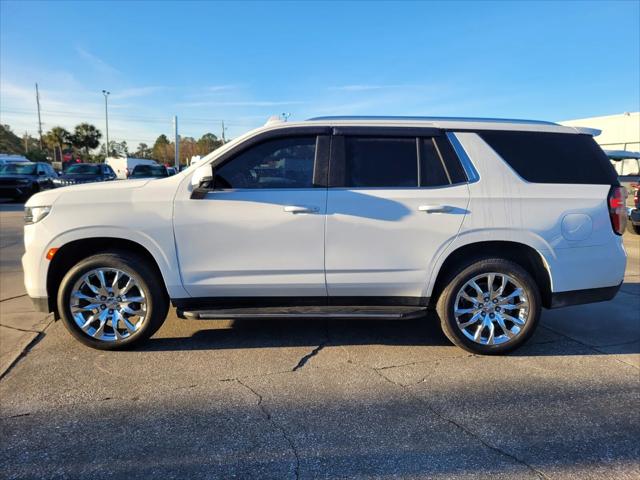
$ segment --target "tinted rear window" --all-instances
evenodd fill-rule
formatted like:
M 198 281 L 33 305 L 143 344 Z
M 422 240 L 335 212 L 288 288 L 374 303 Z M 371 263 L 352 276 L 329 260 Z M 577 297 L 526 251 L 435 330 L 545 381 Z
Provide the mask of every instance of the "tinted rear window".
M 449 185 L 449 178 L 445 170 L 443 162 L 438 152 L 434 139 L 430 138 L 421 138 L 420 153 L 420 185 L 426 187 L 431 187 Z
M 590 135 L 560 133 L 487 131 L 479 133 L 482 139 L 486 142 L 525 180 L 536 183 L 599 184 L 618 184 L 617 176 L 606 155 Z
M 418 187 L 418 168 L 416 142 L 415 138 L 386 138 L 364 137 L 347 137 L 345 143 L 346 169 L 346 179 L 345 186 L 350 187 Z
M 446 168 L 452 184 L 456 184 L 466 182 L 468 179 L 458 158 L 454 150 L 449 141 L 445 136 L 434 138 L 438 151 Z

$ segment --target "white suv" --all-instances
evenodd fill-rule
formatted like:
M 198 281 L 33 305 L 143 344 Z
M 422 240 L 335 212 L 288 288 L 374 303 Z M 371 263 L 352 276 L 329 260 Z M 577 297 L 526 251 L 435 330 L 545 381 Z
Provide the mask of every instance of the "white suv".
M 422 316 L 430 306 L 436 309 L 448 339 L 466 350 L 485 354 L 505 353 L 529 339 L 539 320 L 541 309 L 613 299 L 622 281 L 626 258 L 621 236 L 625 226 L 624 194 L 612 166 L 587 130 L 544 122 L 478 119 L 371 117 L 324 117 L 297 123 L 271 123 L 219 148 L 192 168 L 170 178 L 73 186 L 36 194 L 26 205 L 24 272 L 27 292 L 41 309 L 54 312 L 79 341 L 94 348 L 113 349 L 128 346 L 150 337 L 163 323 L 171 301 L 181 317 L 195 319 L 260 317 L 401 319 Z

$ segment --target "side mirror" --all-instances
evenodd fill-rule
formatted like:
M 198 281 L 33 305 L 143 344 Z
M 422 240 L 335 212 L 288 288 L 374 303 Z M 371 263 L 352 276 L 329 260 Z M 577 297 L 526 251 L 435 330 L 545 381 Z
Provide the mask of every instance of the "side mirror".
M 193 189 L 191 195 L 191 199 L 203 199 L 209 191 L 213 189 L 214 179 L 215 175 L 213 167 L 208 163 L 197 168 L 194 172 L 191 178 L 191 185 Z

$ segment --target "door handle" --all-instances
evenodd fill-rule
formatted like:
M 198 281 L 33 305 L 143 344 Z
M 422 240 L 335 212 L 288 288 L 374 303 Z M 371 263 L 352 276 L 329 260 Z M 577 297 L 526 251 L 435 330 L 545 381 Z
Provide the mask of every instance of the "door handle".
M 306 206 L 300 206 L 290 205 L 288 206 L 284 206 L 283 210 L 286 212 L 296 214 L 312 213 L 316 213 L 320 210 L 316 207 Z
M 429 213 L 447 213 L 452 211 L 454 207 L 447 205 L 421 205 L 417 207 L 419 211 Z

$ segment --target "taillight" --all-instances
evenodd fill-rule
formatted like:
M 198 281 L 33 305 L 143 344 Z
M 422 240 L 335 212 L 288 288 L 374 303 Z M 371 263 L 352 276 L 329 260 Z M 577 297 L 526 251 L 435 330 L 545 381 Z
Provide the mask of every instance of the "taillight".
M 608 195 L 608 207 L 613 230 L 616 234 L 621 235 L 623 234 L 626 226 L 627 219 L 627 215 L 625 203 L 627 194 L 625 188 L 620 186 L 612 186 Z
M 636 189 L 634 195 L 634 203 L 636 208 L 640 208 L 639 201 L 639 196 L 640 190 L 638 189 Z

